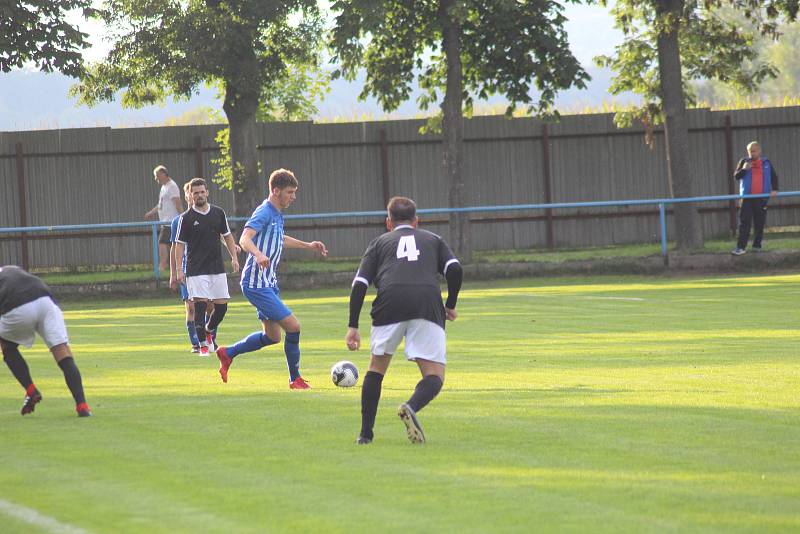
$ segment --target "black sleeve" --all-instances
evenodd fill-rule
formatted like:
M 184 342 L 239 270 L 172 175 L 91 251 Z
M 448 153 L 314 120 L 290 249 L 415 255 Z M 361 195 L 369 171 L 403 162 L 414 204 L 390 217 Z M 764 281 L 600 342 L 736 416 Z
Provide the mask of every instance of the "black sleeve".
M 741 159 L 738 164 L 736 170 L 734 174 L 734 178 L 737 180 L 741 180 L 745 174 L 746 170 L 742 168 L 747 161 L 747 159 Z
M 459 292 L 461 288 L 463 280 L 463 270 L 459 262 L 454 262 L 449 265 L 446 271 L 445 276 L 448 286 L 448 296 L 446 302 L 445 307 L 449 309 L 455 309 Z
M 771 189 L 776 192 L 779 191 L 778 173 L 775 169 L 774 164 L 771 169 Z
M 231 233 L 231 230 L 227 218 L 226 213 L 220 208 L 219 210 L 220 214 L 220 218 L 218 230 L 221 236 L 226 236 Z
M 373 282 L 378 270 L 377 240 L 373 240 L 369 245 L 361 261 L 358 271 L 356 275 L 356 279 L 362 279 L 367 285 Z
M 350 300 L 350 313 L 348 326 L 352 328 L 358 328 L 359 317 L 366 294 L 367 290 L 367 285 L 359 281 L 354 281 L 351 291 Z

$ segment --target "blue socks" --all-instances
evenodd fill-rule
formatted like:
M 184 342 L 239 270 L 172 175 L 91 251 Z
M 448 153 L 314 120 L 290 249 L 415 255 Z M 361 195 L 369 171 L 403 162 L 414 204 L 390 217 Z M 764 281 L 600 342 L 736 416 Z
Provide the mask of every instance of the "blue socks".
M 300 377 L 299 365 L 300 361 L 300 350 L 299 346 L 300 332 L 293 332 L 291 333 L 286 333 L 284 347 L 289 372 L 291 381 L 293 381 L 299 377 Z
M 228 357 L 233 358 L 238 355 L 258 350 L 262 348 L 277 343 L 262 332 L 255 332 L 226 349 Z M 298 350 L 298 358 L 299 356 L 299 348 Z
M 266 346 L 275 344 L 277 342 L 260 332 L 254 332 L 245 338 L 226 348 L 227 355 L 232 359 L 237 356 L 246 353 L 256 351 Z M 300 362 L 300 350 L 299 346 L 300 332 L 285 333 L 284 351 L 285 350 L 287 365 L 292 382 L 300 376 L 299 366 Z
M 186 325 L 187 327 L 190 342 L 193 347 L 199 346 L 199 341 L 198 339 L 194 321 L 187 321 Z

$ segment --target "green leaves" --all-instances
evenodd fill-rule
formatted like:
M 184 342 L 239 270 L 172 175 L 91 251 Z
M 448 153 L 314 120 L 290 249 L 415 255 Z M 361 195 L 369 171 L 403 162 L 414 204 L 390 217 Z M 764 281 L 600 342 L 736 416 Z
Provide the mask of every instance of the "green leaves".
M 87 34 L 81 32 L 66 21 L 67 12 L 81 9 L 85 17 L 93 16 L 92 0 L 0 0 L 0 72 L 7 72 L 15 68 L 21 68 L 27 63 L 32 63 L 38 68 L 46 72 L 59 71 L 73 77 L 80 75 L 84 66 L 80 50 L 88 46 Z
M 545 113 L 551 109 L 557 91 L 574 86 L 584 87 L 588 76 L 569 49 L 561 3 L 547 0 L 460 0 L 453 8 L 461 28 L 462 65 L 464 84 L 464 110 L 470 114 L 474 98 L 487 99 L 496 93 L 505 96 L 511 103 L 506 111 L 510 114 L 517 105 L 525 105 L 530 112 Z M 385 111 L 392 111 L 409 98 L 415 79 L 423 92 L 417 103 L 423 110 L 439 103 L 445 84 L 446 71 L 442 43 L 442 29 L 439 16 L 440 2 L 436 0 L 337 0 L 332 7 L 337 20 L 329 43 L 335 54 L 332 61 L 341 65 L 336 75 L 352 79 L 362 66 L 367 70 L 367 79 L 360 98 L 375 96 Z M 535 90 L 541 94 L 536 102 L 530 95 Z
M 614 120 L 620 127 L 629 126 L 633 120 L 641 119 L 650 125 L 662 122 L 661 88 L 658 70 L 657 40 L 659 33 L 678 32 L 682 66 L 681 76 L 687 105 L 693 105 L 696 101 L 694 82 L 698 80 L 720 80 L 743 92 L 753 91 L 766 79 L 778 75 L 772 64 L 758 60 L 757 49 L 753 46 L 755 34 L 776 35 L 775 18 L 782 15 L 791 19 L 797 16 L 798 0 L 771 0 L 766 2 L 754 0 L 687 0 L 682 2 L 682 8 L 671 12 L 665 9 L 668 4 L 676 4 L 675 0 L 618 0 L 611 10 L 617 25 L 625 35 L 625 39 L 612 56 L 599 56 L 594 59 L 598 65 L 611 68 L 616 73 L 609 91 L 613 94 L 632 92 L 642 96 L 643 104 L 637 109 L 618 113 Z M 601 0 L 600 5 L 607 5 L 607 1 Z

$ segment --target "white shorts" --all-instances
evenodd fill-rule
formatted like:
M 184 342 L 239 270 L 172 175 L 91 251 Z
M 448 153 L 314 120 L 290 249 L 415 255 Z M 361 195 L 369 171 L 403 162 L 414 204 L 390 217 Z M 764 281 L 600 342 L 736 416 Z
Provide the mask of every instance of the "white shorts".
M 50 297 L 41 297 L 33 301 L 19 306 L 0 316 L 0 338 L 13 342 L 28 348 L 33 345 L 35 332 L 39 334 L 44 340 L 48 348 L 61 344 L 68 343 L 68 336 L 62 312 Z
M 422 359 L 446 365 L 446 341 L 445 330 L 436 323 L 423 319 L 414 319 L 412 320 L 380 326 L 372 326 L 370 341 L 372 354 L 378 356 L 394 354 L 401 341 L 405 338 L 405 353 L 408 360 Z
M 186 278 L 186 283 L 189 299 L 206 299 L 210 300 L 229 299 L 228 283 L 226 273 L 190 276 Z

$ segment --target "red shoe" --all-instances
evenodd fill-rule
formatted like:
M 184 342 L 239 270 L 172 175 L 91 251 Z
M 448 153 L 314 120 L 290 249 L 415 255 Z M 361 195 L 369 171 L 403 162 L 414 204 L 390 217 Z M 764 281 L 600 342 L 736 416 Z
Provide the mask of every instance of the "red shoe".
M 209 349 L 209 351 L 216 351 L 219 346 L 215 344 L 215 339 L 213 334 L 209 332 L 206 337 L 206 343 Z
M 42 400 L 42 396 L 38 389 L 34 389 L 30 394 L 26 394 L 21 412 L 23 416 L 34 412 L 36 404 L 37 404 Z
M 90 417 L 93 415 L 87 403 L 83 402 L 85 403 L 81 403 L 76 406 L 76 410 L 78 415 L 78 417 Z
M 226 347 L 220 347 L 216 350 L 216 354 L 220 362 L 219 372 L 223 382 L 227 384 L 228 378 L 228 371 L 232 363 L 232 359 L 227 355 Z
M 311 386 L 301 377 L 299 377 L 293 381 L 290 381 L 289 386 L 290 389 L 304 390 L 311 389 Z
M 201 344 L 198 355 L 201 357 L 208 357 L 209 355 L 209 348 L 205 344 Z

